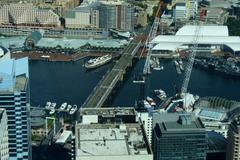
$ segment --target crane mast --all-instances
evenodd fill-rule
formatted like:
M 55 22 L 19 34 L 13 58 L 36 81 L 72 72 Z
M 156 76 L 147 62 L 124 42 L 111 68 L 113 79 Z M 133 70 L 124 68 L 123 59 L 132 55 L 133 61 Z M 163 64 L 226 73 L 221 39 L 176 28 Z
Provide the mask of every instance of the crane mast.
M 188 62 L 186 67 L 185 76 L 183 80 L 183 82 L 181 90 L 181 94 L 185 94 L 187 91 L 190 78 L 194 62 L 196 54 L 196 52 L 198 45 L 200 30 L 201 29 L 200 26 L 196 26 L 196 28 L 194 32 L 195 32 L 194 34 L 194 38 L 192 42 L 193 46 L 191 47 L 190 48 L 190 52 L 188 58 Z
M 160 17 L 161 17 L 163 11 L 163 7 L 164 3 L 163 0 L 160 0 L 160 5 L 159 3 L 158 9 L 156 13 L 154 21 L 147 38 L 145 45 L 146 48 L 147 46 L 147 55 L 146 60 L 144 65 L 143 74 L 145 75 L 150 74 L 151 70 L 150 72 L 150 61 L 152 50 L 152 46 L 153 48 L 152 44 L 148 43 L 151 41 L 156 37 L 157 32 L 160 21 Z
M 200 21 L 197 20 L 197 13 L 196 11 L 195 18 L 195 23 L 196 29 L 195 27 L 194 35 L 193 39 L 191 43 L 192 45 L 189 50 L 190 50 L 188 58 L 188 63 L 187 63 L 184 77 L 183 82 L 181 89 L 181 95 L 182 97 L 186 97 L 186 95 L 190 79 L 193 66 L 197 50 L 201 31 L 201 27 L 200 23 L 196 23 Z M 184 109 L 188 111 L 188 110 L 191 109 L 186 106 L 184 106 Z M 202 16 L 202 14 L 200 18 L 201 20 Z

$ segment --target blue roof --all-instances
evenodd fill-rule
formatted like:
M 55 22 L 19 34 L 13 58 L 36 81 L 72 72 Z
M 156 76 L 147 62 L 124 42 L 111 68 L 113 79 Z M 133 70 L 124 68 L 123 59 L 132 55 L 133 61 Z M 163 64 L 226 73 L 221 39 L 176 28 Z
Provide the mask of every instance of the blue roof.
M 24 74 L 28 79 L 29 75 L 28 60 L 27 56 L 26 58 L 22 58 L 17 60 L 11 59 L 7 59 L 0 61 L 0 80 L 1 78 L 0 87 L 0 91 L 13 91 L 14 87 L 15 87 L 16 77 Z
M 208 118 L 218 120 L 222 120 L 223 116 L 224 118 L 224 113 L 215 111 L 208 110 L 202 109 L 199 114 L 199 116 Z
M 27 76 L 25 77 L 29 77 L 29 68 L 28 61 L 28 57 L 26 57 L 16 60 L 15 59 L 15 64 L 16 74 L 15 72 L 16 76 L 18 76 L 24 74 Z
M 0 87 L 0 91 L 6 91 L 13 90 L 14 84 L 14 60 L 10 59 L 9 60 L 1 61 L 0 62 L 0 80 L 1 78 Z
M 4 61 L 2 61 L 0 63 L 0 73 L 9 74 L 7 75 L 12 75 L 13 71 L 14 60 L 12 59 Z
M 19 48 L 24 46 L 24 41 L 25 43 L 26 36 L 16 36 L 12 37 L 0 37 L 0 45 L 5 47 L 8 48 L 11 46 L 13 46 Z

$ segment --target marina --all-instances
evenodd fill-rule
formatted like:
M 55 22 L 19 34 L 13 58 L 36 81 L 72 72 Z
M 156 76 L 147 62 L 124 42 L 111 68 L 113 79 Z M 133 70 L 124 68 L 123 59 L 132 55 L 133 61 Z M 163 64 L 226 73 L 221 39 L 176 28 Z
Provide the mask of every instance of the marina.
M 198 59 L 195 60 L 195 67 L 206 70 L 215 71 L 217 73 L 222 73 L 226 75 L 229 75 L 235 77 L 240 77 L 240 64 L 237 60 L 232 58 L 222 59 L 210 57 L 206 58 Z
M 78 107 L 76 104 L 72 105 L 65 103 L 67 102 L 62 103 L 59 107 L 57 104 L 58 103 L 47 101 L 45 107 L 38 106 L 36 107 L 31 107 L 31 109 L 35 109 L 40 108 L 47 111 L 50 115 L 52 115 L 56 112 L 69 113 L 67 114 L 72 115 L 77 111 Z

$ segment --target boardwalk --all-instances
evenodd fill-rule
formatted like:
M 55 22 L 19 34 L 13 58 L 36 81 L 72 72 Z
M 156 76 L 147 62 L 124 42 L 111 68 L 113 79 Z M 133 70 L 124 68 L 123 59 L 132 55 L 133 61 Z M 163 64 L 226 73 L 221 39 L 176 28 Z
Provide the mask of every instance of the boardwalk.
M 130 66 L 131 65 L 133 56 L 134 56 L 139 49 L 141 42 L 137 40 L 132 40 L 128 46 L 124 49 L 120 58 L 116 63 L 112 70 L 106 73 L 102 79 L 94 89 L 90 95 L 82 106 L 84 108 L 97 108 L 101 107 L 119 80 L 122 80 L 126 70 L 126 68 Z

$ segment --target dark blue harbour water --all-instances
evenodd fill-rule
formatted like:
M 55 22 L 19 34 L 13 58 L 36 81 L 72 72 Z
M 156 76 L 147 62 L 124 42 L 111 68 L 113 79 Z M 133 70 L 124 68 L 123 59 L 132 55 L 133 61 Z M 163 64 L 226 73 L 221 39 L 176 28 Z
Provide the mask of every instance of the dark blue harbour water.
M 85 61 L 81 60 L 76 62 L 58 62 L 36 61 L 30 61 L 30 74 L 31 102 L 33 106 L 44 106 L 47 101 L 57 102 L 59 105 L 64 102 L 67 102 L 73 104 L 81 105 L 86 99 L 98 82 L 106 72 L 113 64 L 108 64 L 97 69 L 86 72 L 85 68 L 82 66 Z M 240 101 L 240 78 L 235 78 L 213 72 L 209 72 L 194 68 L 192 72 L 191 79 L 189 85 L 189 92 L 203 96 L 218 96 Z M 177 75 L 173 61 L 162 61 L 164 68 L 164 70 L 158 71 L 153 70 L 151 75 L 149 77 L 145 87 L 145 96 L 151 95 L 153 90 L 160 88 L 166 91 L 168 95 L 174 95 L 177 87 L 179 90 L 182 82 L 182 76 Z M 141 60 L 136 63 L 134 67 L 126 77 L 125 80 L 118 89 L 110 105 L 115 106 L 133 106 L 135 102 L 139 97 L 140 93 L 140 85 L 132 83 L 134 75 L 141 72 L 144 64 L 144 60 Z M 176 89 L 173 85 L 176 84 Z
M 65 102 L 72 104 L 76 104 L 78 105 L 82 104 L 105 73 L 112 64 L 109 64 L 94 70 L 86 72 L 85 68 L 83 66 L 83 60 L 73 62 L 58 62 L 36 61 L 30 61 L 30 70 L 31 104 L 34 106 L 44 106 L 47 101 L 55 102 L 60 105 Z

